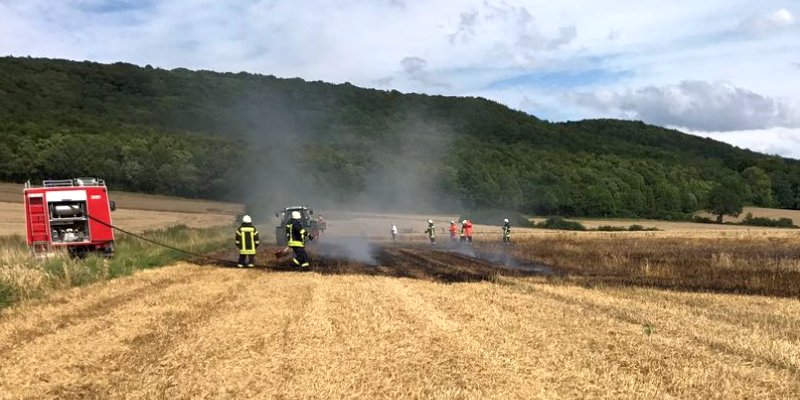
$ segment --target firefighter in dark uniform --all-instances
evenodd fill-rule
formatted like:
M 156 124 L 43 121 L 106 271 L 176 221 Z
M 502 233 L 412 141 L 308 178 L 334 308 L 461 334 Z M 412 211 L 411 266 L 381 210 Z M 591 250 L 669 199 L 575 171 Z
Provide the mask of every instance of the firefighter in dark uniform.
M 259 234 L 257 229 L 252 224 L 252 218 L 248 215 L 244 215 L 242 219 L 242 225 L 236 230 L 235 237 L 235 241 L 236 245 L 239 250 L 239 258 L 237 266 L 240 268 L 244 266 L 246 261 L 250 261 L 246 264 L 248 268 L 253 268 L 255 264 L 255 257 L 257 249 L 259 245 Z
M 313 240 L 313 236 L 309 234 L 302 225 L 301 220 L 301 215 L 299 211 L 293 211 L 291 215 L 291 219 L 286 226 L 287 245 L 294 251 L 294 255 L 292 261 L 294 265 L 303 269 L 310 269 L 310 262 L 309 257 L 305 249 L 305 243 L 308 241 Z

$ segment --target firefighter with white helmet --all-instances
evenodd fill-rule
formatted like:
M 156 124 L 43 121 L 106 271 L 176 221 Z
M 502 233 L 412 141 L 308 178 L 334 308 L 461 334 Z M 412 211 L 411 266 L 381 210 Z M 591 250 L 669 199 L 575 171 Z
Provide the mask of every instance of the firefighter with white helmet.
M 458 230 L 456 222 L 452 219 L 450 222 L 449 230 L 451 242 L 457 242 L 458 240 Z
M 462 221 L 461 232 L 460 230 L 461 236 L 461 242 L 467 244 L 472 244 L 472 238 L 473 226 L 471 220 L 465 219 Z
M 301 222 L 301 213 L 298 211 L 292 211 L 290 220 L 286 226 L 285 230 L 287 239 L 287 245 L 295 252 L 292 261 L 295 266 L 304 269 L 310 269 L 310 260 L 305 248 L 305 243 L 308 241 L 313 240 L 313 236 L 306 231 Z
M 435 228 L 433 220 L 429 219 L 428 222 L 428 226 L 425 232 L 426 234 L 427 232 L 431 245 L 435 245 L 436 240 L 435 237 Z
M 510 244 L 511 229 L 511 225 L 508 219 L 507 218 L 503 220 L 504 224 L 502 227 L 503 237 L 503 243 Z
M 237 228 L 235 235 L 235 241 L 236 245 L 239 250 L 239 258 L 237 267 L 241 268 L 246 264 L 248 268 L 253 268 L 255 265 L 255 257 L 259 243 L 259 234 L 257 229 L 252 224 L 252 218 L 248 215 L 244 215 L 242 218 L 242 222 L 239 228 Z

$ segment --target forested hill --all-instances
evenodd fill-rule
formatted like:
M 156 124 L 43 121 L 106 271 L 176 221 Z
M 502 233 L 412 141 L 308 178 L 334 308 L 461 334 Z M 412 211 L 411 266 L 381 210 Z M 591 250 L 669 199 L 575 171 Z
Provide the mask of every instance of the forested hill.
M 800 204 L 800 165 L 797 161 L 745 151 L 722 143 L 636 122 L 612 120 L 549 123 L 485 99 L 420 95 L 242 73 L 220 73 L 182 69 L 166 70 L 120 63 L 111 65 L 60 60 L 0 57 L 0 180 L 20 181 L 90 175 L 104 177 L 114 188 L 186 196 L 245 201 L 274 207 L 286 201 L 389 209 L 494 208 L 546 215 L 569 215 L 678 218 L 703 207 L 712 188 L 721 183 L 740 186 L 752 204 L 796 209 Z

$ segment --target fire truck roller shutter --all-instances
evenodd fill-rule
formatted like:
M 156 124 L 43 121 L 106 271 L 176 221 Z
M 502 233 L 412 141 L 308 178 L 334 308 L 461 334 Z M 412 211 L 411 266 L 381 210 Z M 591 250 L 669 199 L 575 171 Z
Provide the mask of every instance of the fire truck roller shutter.
M 45 192 L 46 200 L 49 203 L 55 202 L 70 201 L 87 201 L 87 195 L 85 190 L 61 190 L 59 191 L 49 191 Z

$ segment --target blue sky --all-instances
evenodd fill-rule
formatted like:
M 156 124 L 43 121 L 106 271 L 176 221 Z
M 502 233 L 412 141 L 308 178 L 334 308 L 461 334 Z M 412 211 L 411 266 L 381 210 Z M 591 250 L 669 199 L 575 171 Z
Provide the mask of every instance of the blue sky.
M 252 0 L 229 2 L 206 0 L 136 1 L 128 0 L 0 0 L 0 55 L 51 57 L 104 62 L 122 61 L 164 67 L 254 72 L 409 92 L 487 97 L 542 118 L 555 121 L 603 117 L 638 119 L 766 152 L 800 158 L 800 2 L 793 0 L 744 1 L 740 0 L 670 1 L 627 0 L 563 1 L 467 0 L 364 0 L 316 1 Z

